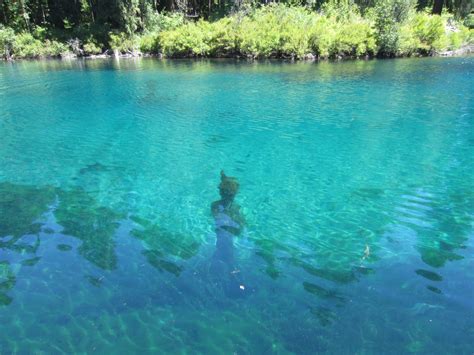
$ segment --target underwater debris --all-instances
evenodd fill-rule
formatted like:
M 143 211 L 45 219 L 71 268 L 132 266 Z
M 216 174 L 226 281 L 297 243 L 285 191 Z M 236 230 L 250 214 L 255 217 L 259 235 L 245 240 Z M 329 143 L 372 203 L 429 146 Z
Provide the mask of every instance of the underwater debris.
M 352 191 L 351 195 L 365 199 L 377 199 L 383 197 L 385 193 L 385 189 L 375 188 L 360 188 Z
M 324 307 L 317 307 L 315 308 L 311 308 L 311 313 L 316 316 L 322 326 L 327 326 L 331 324 L 332 324 L 336 317 L 336 316 L 335 312 L 334 312 L 328 308 Z
M 445 307 L 440 305 L 436 305 L 425 303 L 416 303 L 410 310 L 410 312 L 414 315 L 419 315 L 427 313 L 429 311 L 440 311 L 445 309 Z
M 68 251 L 72 250 L 72 246 L 65 244 L 58 244 L 57 247 L 58 250 L 63 251 Z
M 428 284 L 427 289 L 437 294 L 442 294 L 442 291 L 438 288 L 434 286 L 429 285 Z
M 40 257 L 35 257 L 30 259 L 24 260 L 21 263 L 21 265 L 26 266 L 33 266 L 37 264 L 37 262 L 42 258 Z
M 362 258 L 362 261 L 368 259 L 370 255 L 370 248 L 368 244 L 365 245 L 364 254 Z
M 443 280 L 442 276 L 434 272 L 422 269 L 419 269 L 415 271 L 416 273 L 417 274 L 429 280 L 438 282 Z
M 89 283 L 95 287 L 100 287 L 102 283 L 101 280 L 102 282 L 103 277 L 98 278 L 91 275 L 86 275 L 85 277 L 89 282 Z
M 105 165 L 97 162 L 96 163 L 87 165 L 79 170 L 79 174 L 82 175 L 88 173 L 97 173 L 113 171 L 119 167 Z
M 192 235 L 186 235 L 178 233 L 173 233 L 150 221 L 137 216 L 130 216 L 130 219 L 138 225 L 142 229 L 134 228 L 131 232 L 132 235 L 145 243 L 148 250 L 152 251 L 157 257 L 159 253 L 161 257 L 172 256 L 185 260 L 190 258 L 197 254 L 200 244 Z
M 16 279 L 15 275 L 11 269 L 9 262 L 5 261 L 0 261 L 0 306 L 5 306 L 10 304 L 14 300 L 5 293 L 13 288 L 16 283 Z
M 165 271 L 170 273 L 177 277 L 180 276 L 181 272 L 184 271 L 182 267 L 164 259 L 163 258 L 164 255 L 159 251 L 155 250 L 146 250 L 141 253 L 147 258 L 147 260 L 152 266 L 161 271 Z
M 306 291 L 317 296 L 318 297 L 325 299 L 334 299 L 340 301 L 345 301 L 345 298 L 340 295 L 340 294 L 333 290 L 327 290 L 315 284 L 307 282 L 303 282 L 303 286 Z

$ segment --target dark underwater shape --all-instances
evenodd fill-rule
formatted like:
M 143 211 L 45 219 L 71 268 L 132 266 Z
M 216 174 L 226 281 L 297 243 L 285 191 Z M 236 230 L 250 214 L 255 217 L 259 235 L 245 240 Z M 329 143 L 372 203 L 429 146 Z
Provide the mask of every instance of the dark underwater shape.
M 6 261 L 0 261 L 0 306 L 4 306 L 8 305 L 12 302 L 12 298 L 6 294 L 9 291 L 15 286 L 16 281 L 16 277 L 11 269 L 10 264 Z
M 0 273 L 1 317 L 0 346 L 2 353 L 117 353 L 123 353 L 328 354 L 405 354 L 411 350 L 425 354 L 470 354 L 472 350 L 472 270 L 473 174 L 472 145 L 466 144 L 473 134 L 472 58 L 293 64 L 235 61 L 76 60 L 0 63 L 0 233 L 0 260 L 9 261 Z M 236 199 L 248 223 L 244 234 L 233 238 L 235 284 L 257 290 L 244 299 L 224 292 L 230 275 L 211 274 L 210 265 L 216 246 L 216 218 L 210 212 L 210 202 L 220 199 L 216 188 L 220 166 L 229 166 L 241 187 Z M 432 281 L 414 272 L 420 268 L 443 276 L 443 281 Z M 206 142 L 213 135 L 229 137 L 229 141 Z M 22 261 L 42 257 L 34 266 L 23 266 Z M 238 233 L 232 226 L 219 232 Z M 146 88 L 146 81 L 156 82 L 157 87 Z M 95 161 L 114 170 L 94 166 Z
M 0 186 L 0 237 L 13 236 L 17 238 L 27 234 L 37 234 L 40 230 L 40 225 L 37 221 L 41 216 L 44 213 L 48 210 L 49 206 L 53 204 L 54 200 L 55 192 L 54 188 L 48 186 L 39 188 L 25 185 L 18 185 L 2 182 Z
M 159 251 L 155 250 L 146 250 L 142 252 L 143 254 L 151 265 L 161 271 L 166 271 L 178 277 L 181 273 L 183 269 L 181 266 L 179 266 L 172 262 L 163 259 L 164 254 Z
M 41 259 L 41 257 L 35 257 L 30 259 L 24 260 L 20 263 L 24 266 L 33 266 L 37 264 Z
M 118 167 L 105 165 L 97 162 L 96 163 L 85 166 L 87 167 L 82 168 L 79 170 L 79 174 L 93 173 L 97 173 L 108 172 L 118 169 L 120 169 Z
M 221 286 L 226 294 L 230 297 L 240 297 L 249 292 L 245 288 L 242 276 L 238 270 L 235 258 L 234 238 L 237 238 L 242 232 L 245 225 L 245 220 L 240 211 L 240 206 L 234 201 L 239 189 L 239 181 L 234 177 L 228 176 L 221 170 L 221 180 L 218 188 L 221 199 L 213 202 L 211 205 L 211 212 L 214 219 L 214 223 L 216 238 L 216 248 L 212 257 L 210 269 L 211 277 L 214 283 Z
M 85 277 L 88 281 L 89 283 L 95 287 L 101 287 L 102 283 L 102 278 L 98 277 L 95 277 L 91 275 L 86 275 Z
M 0 292 L 0 306 L 8 306 L 13 300 L 12 298 L 7 295 Z
M 332 290 L 328 290 L 322 287 L 312 283 L 308 282 L 303 282 L 303 286 L 306 291 L 317 296 L 318 297 L 324 299 L 330 299 L 340 301 L 345 301 L 345 298 L 342 296 L 336 291 Z
M 438 288 L 434 286 L 428 285 L 427 288 L 429 290 L 432 292 L 436 293 L 437 294 L 442 294 L 442 291 Z
M 377 199 L 383 197 L 385 193 L 385 189 L 375 188 L 360 188 L 352 191 L 352 195 L 359 197 L 370 199 Z
M 434 272 L 422 269 L 419 269 L 415 271 L 416 273 L 417 274 L 429 280 L 434 281 L 441 281 L 443 280 L 442 276 Z
M 191 235 L 187 235 L 171 232 L 158 225 L 137 216 L 130 216 L 130 220 L 136 223 L 138 228 L 134 228 L 131 233 L 136 238 L 143 241 L 152 253 L 156 255 L 160 254 L 164 256 L 170 255 L 185 260 L 195 256 L 199 249 L 200 243 Z
M 314 307 L 316 308 L 311 308 L 311 313 L 315 315 L 318 319 L 319 321 L 322 326 L 326 326 L 330 325 L 335 321 L 337 317 L 335 312 L 328 308 L 324 307 Z
M 58 244 L 57 247 L 58 250 L 63 251 L 68 251 L 72 250 L 72 246 L 65 244 Z

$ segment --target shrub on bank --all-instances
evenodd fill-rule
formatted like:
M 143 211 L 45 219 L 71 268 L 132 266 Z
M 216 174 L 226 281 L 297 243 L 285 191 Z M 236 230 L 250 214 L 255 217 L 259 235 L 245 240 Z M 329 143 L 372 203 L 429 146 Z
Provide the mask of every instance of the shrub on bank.
M 399 41 L 396 55 L 400 56 L 421 55 L 428 55 L 447 50 L 454 50 L 459 48 L 466 43 L 472 43 L 472 38 L 470 38 L 472 31 L 461 25 L 454 22 L 452 18 L 445 16 L 430 15 L 425 13 L 416 13 L 401 27 L 398 33 Z
M 68 51 L 80 55 L 100 54 L 105 47 L 119 53 L 139 53 L 162 54 L 168 57 L 222 57 L 238 55 L 255 58 L 279 57 L 284 58 L 302 58 L 315 56 L 320 58 L 429 55 L 440 51 L 456 49 L 467 43 L 473 43 L 473 31 L 461 25 L 448 15 L 438 16 L 415 11 L 412 0 L 380 0 L 376 6 L 365 10 L 363 17 L 357 6 L 350 2 L 328 3 L 318 12 L 299 6 L 289 6 L 275 3 L 245 12 L 239 12 L 214 22 L 185 20 L 184 16 L 175 14 L 168 15 L 158 14 L 149 18 L 149 24 L 141 34 L 110 31 L 105 33 L 106 27 L 76 28 L 61 32 L 56 36 L 52 32 L 37 26 L 29 33 L 14 33 L 11 29 L 0 26 L 0 53 L 3 57 L 24 58 L 59 56 Z M 62 38 L 60 42 L 50 38 Z
M 159 44 L 154 47 L 161 48 L 163 54 L 170 56 L 194 56 L 225 55 L 235 53 L 254 58 L 271 57 L 280 57 L 303 58 L 309 54 L 321 57 L 349 56 L 358 57 L 365 55 L 373 55 L 376 51 L 374 32 L 370 22 L 362 18 L 359 14 L 355 13 L 349 17 L 345 16 L 337 17 L 332 14 L 328 16 L 319 14 L 302 7 L 290 7 L 283 5 L 270 5 L 254 11 L 250 15 L 241 17 L 237 15 L 212 23 L 201 21 L 194 23 L 188 23 L 172 30 L 162 32 L 157 40 Z

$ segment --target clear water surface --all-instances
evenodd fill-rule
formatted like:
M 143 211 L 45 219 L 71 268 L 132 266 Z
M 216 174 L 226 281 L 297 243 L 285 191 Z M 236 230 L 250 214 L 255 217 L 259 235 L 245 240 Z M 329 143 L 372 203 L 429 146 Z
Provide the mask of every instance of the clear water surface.
M 151 353 L 156 352 L 219 354 L 410 353 L 471 354 L 474 350 L 474 58 L 363 61 L 312 64 L 254 63 L 227 61 L 85 60 L 0 63 L 0 348 L 2 353 Z M 211 266 L 216 247 L 215 225 L 210 204 L 218 199 L 219 170 L 237 178 L 241 187 L 235 201 L 245 219 L 245 231 L 234 238 L 235 261 L 230 272 L 218 272 Z

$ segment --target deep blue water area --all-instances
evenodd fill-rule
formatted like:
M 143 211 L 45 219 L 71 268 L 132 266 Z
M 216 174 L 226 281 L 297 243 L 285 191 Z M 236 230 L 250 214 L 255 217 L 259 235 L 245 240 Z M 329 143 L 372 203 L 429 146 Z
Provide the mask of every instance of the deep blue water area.
M 473 354 L 474 340 L 474 57 L 320 63 L 244 62 L 233 61 L 85 60 L 0 63 L 0 353 L 45 353 L 308 354 L 322 353 L 333 354 Z M 221 198 L 232 191 L 234 200 Z

